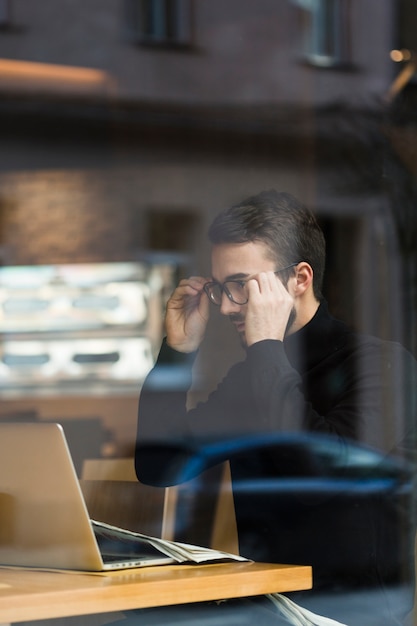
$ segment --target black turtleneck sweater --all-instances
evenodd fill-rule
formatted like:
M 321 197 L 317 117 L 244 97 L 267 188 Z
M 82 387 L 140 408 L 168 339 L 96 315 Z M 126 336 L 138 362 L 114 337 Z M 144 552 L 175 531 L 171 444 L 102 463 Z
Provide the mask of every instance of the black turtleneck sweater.
M 145 381 L 140 398 L 138 429 L 138 443 L 141 447 L 146 441 L 193 440 L 200 438 L 238 437 L 242 435 L 308 431 L 331 434 L 365 443 L 387 452 L 400 452 L 409 423 L 414 423 L 414 399 L 416 386 L 414 358 L 398 344 L 382 341 L 374 337 L 354 333 L 344 324 L 329 315 L 326 303 L 322 302 L 312 320 L 299 331 L 287 337 L 284 342 L 266 339 L 247 348 L 245 360 L 234 365 L 207 401 L 190 410 L 186 411 L 186 395 L 191 382 L 191 370 L 195 355 L 183 355 L 168 347 L 164 341 L 155 366 Z M 160 371 L 168 364 L 187 368 L 189 378 L 183 389 L 165 390 L 160 387 Z M 138 476 L 146 477 L 147 471 L 138 456 L 136 460 Z

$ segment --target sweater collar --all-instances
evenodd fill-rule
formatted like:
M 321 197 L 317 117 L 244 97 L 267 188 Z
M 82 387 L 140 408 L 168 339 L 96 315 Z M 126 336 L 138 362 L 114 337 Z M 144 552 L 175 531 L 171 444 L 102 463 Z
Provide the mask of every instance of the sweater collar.
M 298 331 L 286 337 L 284 341 L 284 345 L 287 356 L 292 366 L 301 373 L 310 369 L 316 365 L 330 354 L 336 351 L 345 344 L 348 332 L 348 328 L 344 323 L 337 320 L 330 315 L 328 309 L 327 302 L 322 300 L 313 318 L 303 327 Z

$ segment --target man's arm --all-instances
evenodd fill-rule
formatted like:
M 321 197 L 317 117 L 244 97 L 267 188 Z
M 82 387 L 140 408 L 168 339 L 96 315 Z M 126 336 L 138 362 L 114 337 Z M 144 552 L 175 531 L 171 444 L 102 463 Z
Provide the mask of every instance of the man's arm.
M 139 413 L 135 459 L 137 473 L 140 480 L 154 484 L 168 484 L 174 472 L 173 464 L 177 467 L 178 453 L 178 442 L 183 448 L 188 437 L 186 402 L 187 391 L 191 383 L 191 369 L 197 351 L 204 337 L 209 316 L 209 302 L 204 293 L 205 278 L 196 276 L 181 280 L 168 301 L 165 317 L 166 338 L 163 343 L 155 366 L 146 379 L 140 395 Z
M 195 354 L 185 355 L 176 352 L 164 342 L 156 364 L 143 385 L 139 405 L 136 454 L 136 469 L 138 477 L 142 482 L 160 485 L 172 484 L 180 480 L 182 465 L 197 450 L 209 443 L 265 433 L 296 432 L 303 430 L 306 420 L 305 411 L 308 406 L 303 395 L 301 377 L 291 366 L 285 354 L 282 342 L 264 341 L 249 348 L 246 360 L 233 366 L 224 379 L 203 403 L 188 411 L 186 407 L 187 390 L 191 382 L 191 369 Z M 157 381 L 167 365 L 175 363 L 186 372 L 181 389 L 161 389 Z M 311 419 L 323 422 L 322 432 L 334 432 L 338 427 L 323 419 L 313 410 Z
M 158 486 L 166 486 L 178 482 L 178 461 L 180 450 L 184 450 L 190 437 L 186 406 L 187 392 L 191 382 L 191 372 L 195 354 L 180 353 L 169 347 L 164 339 L 156 364 L 145 380 L 140 393 L 135 458 L 136 473 L 141 482 Z
M 388 452 L 401 447 L 406 432 L 413 427 L 415 415 L 415 401 L 408 407 L 402 406 L 407 397 L 407 390 L 403 384 L 406 379 L 399 368 L 405 368 L 408 376 L 408 393 L 415 396 L 415 361 L 400 347 L 366 340 L 357 346 L 347 344 L 328 354 L 321 366 L 324 373 L 309 379 L 313 387 L 307 400 L 305 382 L 288 361 L 282 342 L 267 339 L 250 347 L 244 362 L 235 365 L 207 400 L 188 412 L 186 408 L 186 386 L 179 391 L 159 391 L 152 382 L 166 359 L 173 358 L 175 352 L 165 345 L 155 368 L 146 381 L 140 399 L 136 464 L 138 479 L 155 484 L 168 484 L 176 481 L 180 467 L 187 455 L 204 443 L 254 435 L 305 431 L 331 434 L 342 439 L 362 441 Z M 151 454 L 157 449 L 148 445 L 156 442 L 166 453 L 165 459 Z M 192 364 L 192 356 L 188 356 L 186 367 L 189 372 Z M 385 442 L 381 438 L 388 427 L 391 431 Z

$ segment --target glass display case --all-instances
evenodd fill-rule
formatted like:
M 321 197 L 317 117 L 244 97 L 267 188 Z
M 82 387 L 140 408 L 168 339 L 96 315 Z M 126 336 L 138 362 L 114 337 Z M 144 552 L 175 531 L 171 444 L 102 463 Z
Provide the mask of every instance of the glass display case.
M 151 368 L 161 341 L 163 310 L 168 294 L 173 288 L 175 266 L 169 264 L 127 263 L 104 263 L 51 266 L 5 267 L 0 269 L 0 387 L 3 392 L 54 393 L 77 391 L 88 394 L 98 387 L 113 390 L 137 386 Z

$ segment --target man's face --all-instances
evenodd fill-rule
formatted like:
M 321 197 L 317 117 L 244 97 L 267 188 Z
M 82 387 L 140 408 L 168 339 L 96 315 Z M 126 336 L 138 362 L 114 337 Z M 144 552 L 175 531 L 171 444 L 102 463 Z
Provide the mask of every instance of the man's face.
M 268 254 L 268 249 L 266 245 L 260 242 L 249 242 L 241 244 L 222 244 L 214 245 L 212 249 L 212 279 L 221 284 L 230 280 L 243 280 L 254 277 L 261 272 L 274 271 L 278 270 L 277 263 Z M 248 304 L 241 305 L 233 302 L 223 291 L 220 311 L 223 315 L 227 315 L 239 334 L 242 345 L 246 347 L 245 332 L 245 318 Z M 294 310 L 290 318 L 289 325 L 293 323 L 295 316 Z

